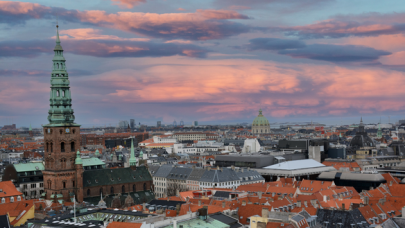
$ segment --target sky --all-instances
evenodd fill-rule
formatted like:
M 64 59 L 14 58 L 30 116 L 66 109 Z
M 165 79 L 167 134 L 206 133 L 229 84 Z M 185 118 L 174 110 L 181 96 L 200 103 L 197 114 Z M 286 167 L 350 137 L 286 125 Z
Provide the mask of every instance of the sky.
M 201 124 L 207 124 L 251 122 L 261 109 L 270 122 L 313 121 L 329 124 L 346 124 L 358 122 L 361 116 L 366 123 L 397 121 L 405 117 L 405 1 L 401 0 L 224 0 L 70 0 L 0 1 L 0 126 L 13 123 L 22 126 L 47 124 L 47 114 L 49 107 L 50 78 L 57 22 L 69 76 L 76 122 L 84 126 L 115 126 L 119 120 L 135 119 L 137 123 L 153 125 L 158 121 L 169 124 L 183 120 L 186 124 L 196 120 Z

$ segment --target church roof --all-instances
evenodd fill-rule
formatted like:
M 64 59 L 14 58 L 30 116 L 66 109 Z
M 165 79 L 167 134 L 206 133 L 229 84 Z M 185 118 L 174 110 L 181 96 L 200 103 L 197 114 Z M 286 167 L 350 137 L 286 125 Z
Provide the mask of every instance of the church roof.
M 152 178 L 146 167 L 142 166 L 136 168 L 136 170 L 132 170 L 131 168 L 105 169 L 85 170 L 83 174 L 83 187 L 92 187 L 97 186 L 112 185 L 129 183 L 145 181 L 151 181 Z
M 88 166 L 94 166 L 101 165 L 105 165 L 105 163 L 98 158 L 94 157 L 90 158 L 82 158 L 83 167 Z

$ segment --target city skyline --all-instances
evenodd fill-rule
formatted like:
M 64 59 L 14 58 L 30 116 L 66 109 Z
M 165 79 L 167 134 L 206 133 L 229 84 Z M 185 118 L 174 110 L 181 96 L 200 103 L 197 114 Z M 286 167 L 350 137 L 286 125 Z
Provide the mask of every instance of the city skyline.
M 361 115 L 367 122 L 377 122 L 381 117 L 388 123 L 387 116 L 396 121 L 402 118 L 405 105 L 401 98 L 404 94 L 400 88 L 405 84 L 402 59 L 405 51 L 402 44 L 404 39 L 401 23 L 404 14 L 396 11 L 401 2 L 393 1 L 383 6 L 377 0 L 361 9 L 346 9 L 344 2 L 308 0 L 303 2 L 255 1 L 248 4 L 241 1 L 212 1 L 201 3 L 182 1 L 138 1 L 134 0 L 94 1 L 82 5 L 78 1 L 60 2 L 42 0 L 19 2 L 0 1 L 1 27 L 5 32 L 0 39 L 0 77 L 2 81 L 0 88 L 0 126 L 13 123 L 34 127 L 47 122 L 45 118 L 48 107 L 52 52 L 56 32 L 55 28 L 57 17 L 60 25 L 60 38 L 65 51 L 67 69 L 69 73 L 76 120 L 78 124 L 99 126 L 133 118 L 138 122 L 154 125 L 158 121 L 168 124 L 182 119 L 187 122 L 197 121 L 201 124 L 252 122 L 261 107 L 265 116 L 272 122 L 313 121 L 338 124 L 357 123 Z M 360 6 L 362 1 L 353 1 L 354 5 Z

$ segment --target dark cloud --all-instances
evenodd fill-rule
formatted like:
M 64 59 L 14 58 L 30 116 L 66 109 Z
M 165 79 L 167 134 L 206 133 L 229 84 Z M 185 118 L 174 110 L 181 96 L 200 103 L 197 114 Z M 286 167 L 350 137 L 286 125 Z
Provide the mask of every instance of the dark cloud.
M 336 45 L 316 44 L 308 45 L 304 48 L 289 50 L 282 50 L 277 53 L 290 56 L 296 58 L 304 58 L 318 60 L 328 61 L 333 62 L 368 61 L 372 61 L 376 60 L 380 57 L 385 55 L 389 55 L 392 53 L 384 51 L 362 46 L 350 45 Z
M 389 14 L 369 13 L 363 13 L 365 14 L 351 15 L 341 15 L 335 16 L 329 19 L 302 26 L 286 27 L 276 27 L 270 28 L 271 31 L 278 32 L 284 32 L 285 35 L 290 36 L 296 36 L 305 39 L 334 38 L 339 38 L 351 36 L 374 36 L 396 34 L 405 33 L 405 13 L 393 13 Z
M 280 50 L 291 49 L 302 48 L 306 46 L 305 43 L 299 40 L 292 40 L 273 38 L 254 38 L 256 39 L 252 39 L 248 42 L 250 42 L 246 47 L 250 50 Z
M 201 58 L 205 57 L 208 50 L 198 46 L 190 44 L 166 43 L 143 42 L 133 41 L 84 40 L 68 40 L 61 43 L 67 53 L 72 53 L 80 55 L 85 55 L 99 57 L 155 57 L 179 55 L 184 56 Z M 42 53 L 52 54 L 53 46 L 55 45 L 54 40 L 32 40 L 30 41 L 4 41 L 0 42 L 0 57 L 34 57 L 39 55 Z

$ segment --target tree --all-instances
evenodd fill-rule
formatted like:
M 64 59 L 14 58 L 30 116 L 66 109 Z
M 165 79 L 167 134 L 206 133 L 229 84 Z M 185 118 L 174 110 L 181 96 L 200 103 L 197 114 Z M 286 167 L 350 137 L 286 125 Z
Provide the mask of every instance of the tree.
M 181 182 L 177 180 L 168 180 L 168 185 L 166 189 L 167 193 L 167 196 L 176 196 L 177 194 L 177 192 L 182 192 L 187 191 L 187 188 L 185 182 Z

